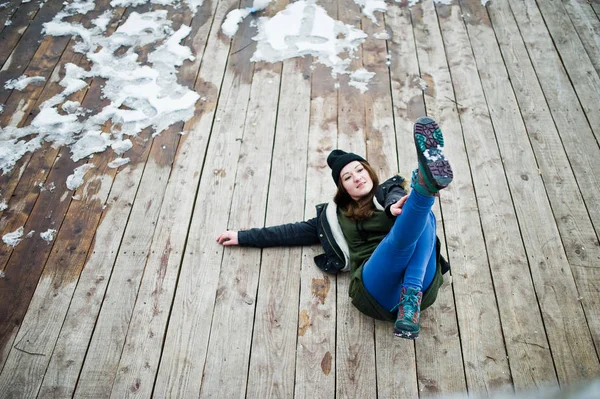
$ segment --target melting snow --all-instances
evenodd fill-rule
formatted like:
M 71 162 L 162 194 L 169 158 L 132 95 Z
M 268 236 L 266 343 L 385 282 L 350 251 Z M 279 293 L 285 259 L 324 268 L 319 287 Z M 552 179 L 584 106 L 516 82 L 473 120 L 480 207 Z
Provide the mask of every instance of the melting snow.
M 350 80 L 349 85 L 353 86 L 360 90 L 363 94 L 368 88 L 367 87 L 368 83 L 375 74 L 376 73 L 370 72 L 363 68 L 362 68 L 350 74 L 351 82 Z
M 341 59 L 339 53 L 346 52 L 352 56 L 354 52 L 367 37 L 365 33 L 351 25 L 347 25 L 328 16 L 326 10 L 310 1 L 300 1 L 291 4 L 271 18 L 261 17 L 258 23 L 258 34 L 253 39 L 258 42 L 256 51 L 250 61 L 259 61 L 276 62 L 299 56 L 312 55 L 317 61 L 332 68 L 332 76 L 342 73 L 349 73 L 347 69 L 350 63 L 350 58 Z
M 236 33 L 238 29 L 238 25 L 242 22 L 242 20 L 246 17 L 251 13 L 251 9 L 247 8 L 248 9 L 235 9 L 229 12 L 226 17 L 225 21 L 221 27 L 223 33 L 229 37 L 233 37 Z
M 7 90 L 17 90 L 21 91 L 30 84 L 39 85 L 46 81 L 45 77 L 40 76 L 30 77 L 25 76 L 27 75 L 23 75 L 18 78 L 12 79 L 7 81 L 3 87 Z
M 123 158 L 119 157 L 112 161 L 113 162 L 108 163 L 108 167 L 111 168 L 117 168 L 130 162 L 130 158 Z
M 3 242 L 7 245 L 14 247 L 19 244 L 22 239 L 24 233 L 24 229 L 23 227 L 19 227 L 18 229 L 13 232 L 5 234 L 2 238 Z
M 40 233 L 40 237 L 44 240 L 49 243 L 54 240 L 55 235 L 57 231 L 54 229 L 48 229 L 47 231 Z
M 8 208 L 8 206 L 5 200 L 4 199 L 1 203 L 0 201 L 0 211 L 2 211 Z
M 77 0 L 67 4 L 53 20 L 43 25 L 46 35 L 79 37 L 79 41 L 74 47 L 76 51 L 84 53 L 92 64 L 88 71 L 74 64 L 65 65 L 64 78 L 58 83 L 63 87 L 63 91 L 40 105 L 40 111 L 29 126 L 18 128 L 8 126 L 0 129 L 0 168 L 7 173 L 25 153 L 37 150 L 44 141 L 53 142 L 54 146 L 69 145 L 75 161 L 105 150 L 110 146 L 119 155 L 131 148 L 131 142 L 123 136 L 134 136 L 147 128 L 153 128 L 155 136 L 174 123 L 191 119 L 199 94 L 177 83 L 177 69 L 187 60 L 194 60 L 191 49 L 180 44 L 189 34 L 192 28 L 183 25 L 175 32 L 165 10 L 142 13 L 132 12 L 112 35 L 105 36 L 105 32 L 113 14 L 111 10 L 106 11 L 93 21 L 93 26 L 88 29 L 77 23 L 65 22 L 66 18 L 76 14 L 84 14 L 94 9 L 94 0 Z M 86 87 L 89 79 L 101 76 L 105 81 L 101 94 L 110 102 L 96 114 L 89 110 L 84 110 L 78 102 L 66 101 L 70 95 Z M 149 44 L 158 45 L 148 56 L 148 64 L 141 64 L 135 49 Z M 30 78 L 22 77 L 15 81 L 8 82 L 9 88 L 44 79 L 39 77 Z M 125 6 L 146 3 L 148 0 L 113 0 L 112 6 Z M 202 4 L 202 0 L 187 0 L 186 4 L 194 10 Z M 153 0 L 156 4 L 175 5 L 179 0 Z M 108 121 L 112 122 L 108 132 L 101 127 Z M 74 179 L 72 175 L 70 184 L 74 187 Z
M 70 190 L 76 190 L 83 182 L 83 177 L 88 171 L 94 167 L 94 164 L 84 164 L 74 169 L 74 173 L 68 176 L 66 182 L 67 188 Z
M 377 23 L 377 20 L 373 13 L 377 11 L 385 13 L 387 10 L 387 4 L 382 0 L 354 0 L 355 3 L 360 6 L 364 15 L 370 18 L 373 23 Z

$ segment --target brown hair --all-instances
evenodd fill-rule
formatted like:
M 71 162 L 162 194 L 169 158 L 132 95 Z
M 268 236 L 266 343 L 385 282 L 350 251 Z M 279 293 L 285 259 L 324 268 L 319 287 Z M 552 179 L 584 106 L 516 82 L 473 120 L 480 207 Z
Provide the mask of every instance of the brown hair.
M 355 201 L 347 192 L 342 183 L 341 178 L 337 183 L 337 191 L 334 197 L 334 201 L 346 217 L 355 220 L 364 220 L 372 217 L 375 211 L 375 207 L 373 200 L 377 188 L 379 184 L 379 180 L 375 171 L 367 162 L 360 162 L 363 167 L 368 171 L 373 183 L 373 187 L 369 193 L 359 201 Z

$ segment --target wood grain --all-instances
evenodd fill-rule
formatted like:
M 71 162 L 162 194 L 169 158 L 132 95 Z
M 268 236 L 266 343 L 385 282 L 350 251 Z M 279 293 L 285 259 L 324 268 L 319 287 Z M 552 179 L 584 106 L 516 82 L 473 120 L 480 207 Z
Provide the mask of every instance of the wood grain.
M 472 180 L 469 174 L 469 162 L 467 150 L 464 146 L 463 137 L 452 80 L 443 47 L 437 15 L 432 1 L 425 1 L 411 8 L 421 76 L 430 85 L 425 92 L 425 103 L 428 115 L 436 119 L 445 135 L 445 149 L 453 165 L 454 181 L 444 192 L 445 200 L 443 204 L 444 224 L 450 259 L 453 269 L 453 279 L 458 320 L 460 329 L 467 386 L 470 393 L 510 389 L 510 373 L 506 357 L 496 299 L 491 293 L 493 288 L 479 213 Z
M 411 361 L 403 360 L 408 356 L 415 357 L 415 349 L 408 345 L 405 340 L 394 340 L 395 351 L 378 351 L 378 363 L 380 358 L 387 355 L 393 363 L 385 367 L 378 367 L 378 376 L 382 373 L 391 374 L 396 373 L 399 368 L 405 369 L 407 375 L 402 378 L 395 378 L 394 392 L 405 392 L 407 397 L 415 397 L 419 391 L 427 393 L 442 392 L 466 392 L 466 385 L 462 360 L 452 285 L 448 282 L 439 290 L 436 304 L 421 314 L 421 323 L 422 335 L 415 345 L 417 351 L 413 366 Z M 411 171 L 416 167 L 416 157 L 413 141 L 413 123 L 417 118 L 426 114 L 423 90 L 420 85 L 420 75 L 410 10 L 408 7 L 391 6 L 386 15 L 386 24 L 391 30 L 391 40 L 388 44 L 391 55 L 390 76 L 399 163 L 399 171 L 405 178 L 410 179 Z M 438 234 L 445 243 L 439 205 L 434 210 L 438 218 Z M 446 200 L 442 192 L 441 202 Z M 419 378 L 417 383 L 417 369 Z
M 588 0 L 569 0 L 561 2 L 575 28 L 578 36 L 586 51 L 588 56 L 596 71 L 600 75 L 600 21 L 594 11 Z
M 335 331 L 336 309 L 336 276 L 327 274 L 316 267 L 313 258 L 323 252 L 320 246 L 302 248 L 302 262 L 300 274 L 300 300 L 298 320 L 295 389 L 294 396 L 302 398 L 310 398 L 316 391 L 320 397 L 333 397 L 335 393 L 335 371 L 336 355 L 335 348 L 336 336 Z M 306 180 L 306 196 L 304 212 L 304 220 L 315 217 L 315 205 L 330 200 L 335 192 L 326 158 L 337 145 L 337 94 L 331 74 L 330 69 L 322 65 L 317 65 L 311 76 L 311 91 Z M 337 7 L 331 7 L 336 4 L 328 3 L 324 5 L 332 19 L 337 15 Z
M 576 281 L 581 296 L 585 298 L 584 307 L 594 340 L 598 342 L 600 326 L 597 322 L 599 297 L 597 292 L 591 291 L 588 280 L 580 278 L 588 268 L 598 264 L 600 257 L 600 247 L 587 209 L 579 188 L 588 195 L 598 196 L 598 187 L 579 187 L 575 175 L 576 165 L 570 163 L 567 151 L 559 134 L 558 127 L 568 136 L 571 131 L 563 117 L 558 119 L 555 115 L 563 115 L 564 111 L 558 104 L 559 100 L 549 97 L 547 103 L 541 86 L 536 77 L 536 71 L 531 62 L 515 21 L 506 2 L 488 8 L 493 26 L 512 85 L 542 177 L 544 184 L 569 262 L 572 268 L 584 267 Z M 486 37 L 481 33 L 478 37 L 483 48 Z M 557 107 L 551 110 L 548 104 L 553 104 Z
M 503 159 L 496 143 L 507 137 L 503 129 L 493 130 L 498 121 L 490 118 L 490 108 L 513 110 L 497 117 L 505 119 L 514 119 L 515 126 L 522 122 L 519 114 L 514 112 L 517 105 L 499 49 L 492 45 L 494 37 L 490 24 L 483 20 L 477 20 L 477 15 L 487 13 L 480 3 L 463 1 L 460 6 L 437 7 L 456 95 L 456 100 L 460 105 L 460 117 L 473 178 L 490 265 L 502 323 L 502 329 L 515 390 L 523 390 L 532 385 L 557 385 L 550 351 L 539 309 L 530 305 L 536 303 L 536 297 L 514 207 L 511 199 L 505 173 L 510 171 L 510 165 L 505 169 L 502 163 L 515 164 L 514 159 Z M 527 134 L 512 138 L 513 144 L 523 148 L 521 155 L 535 162 L 534 154 L 529 147 Z M 470 15 L 467 28 L 460 15 Z M 471 78 L 480 75 L 480 80 Z
M 531 10 L 537 4 L 551 36 L 555 47 L 570 78 L 571 83 L 576 92 L 597 141 L 600 141 L 600 77 L 596 71 L 569 17 L 562 4 L 562 0 L 551 0 L 541 1 L 529 0 Z

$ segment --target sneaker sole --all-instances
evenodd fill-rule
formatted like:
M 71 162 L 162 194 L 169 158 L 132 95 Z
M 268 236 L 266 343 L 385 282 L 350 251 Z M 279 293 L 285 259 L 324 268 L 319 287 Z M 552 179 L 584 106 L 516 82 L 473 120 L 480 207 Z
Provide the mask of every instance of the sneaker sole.
M 397 337 L 413 340 L 418 339 L 419 335 L 419 332 L 414 332 L 400 331 L 394 330 L 394 335 Z
M 422 166 L 428 180 L 433 183 L 438 190 L 447 187 L 453 179 L 453 172 L 449 162 L 443 153 L 444 141 L 443 135 L 439 127 L 435 121 L 428 117 L 421 117 L 415 122 L 414 129 L 414 138 L 419 162 Z

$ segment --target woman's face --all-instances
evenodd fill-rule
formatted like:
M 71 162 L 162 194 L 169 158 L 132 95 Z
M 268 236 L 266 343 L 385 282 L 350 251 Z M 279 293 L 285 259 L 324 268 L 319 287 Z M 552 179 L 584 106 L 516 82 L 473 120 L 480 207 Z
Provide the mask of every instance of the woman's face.
M 364 196 L 370 193 L 373 187 L 373 182 L 368 172 L 359 161 L 352 161 L 343 168 L 340 174 L 342 185 L 353 200 L 357 201 Z

